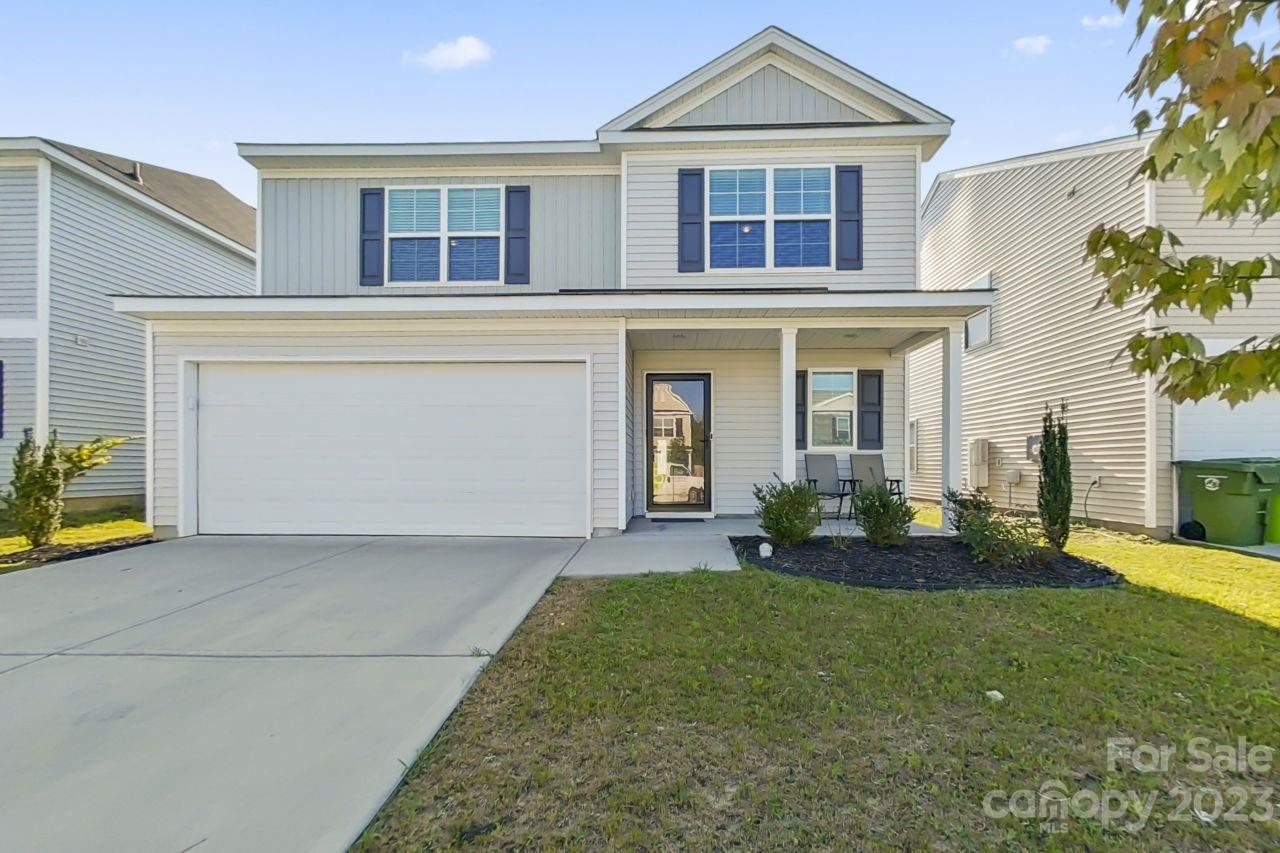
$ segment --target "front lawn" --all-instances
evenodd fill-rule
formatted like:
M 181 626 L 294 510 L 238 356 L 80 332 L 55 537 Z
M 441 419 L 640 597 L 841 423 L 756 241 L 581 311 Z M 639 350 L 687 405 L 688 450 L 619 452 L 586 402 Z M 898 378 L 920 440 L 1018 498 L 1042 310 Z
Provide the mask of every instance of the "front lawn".
M 415 849 L 469 842 L 489 846 L 789 847 L 794 846 L 1095 846 L 1276 848 L 1280 841 L 1278 823 L 1168 819 L 1179 783 L 1225 792 L 1233 786 L 1277 785 L 1280 769 L 1196 773 L 1181 750 L 1161 774 L 1107 766 L 1106 739 L 1120 737 L 1182 747 L 1191 736 L 1280 747 L 1280 619 L 1280 565 L 1229 567 L 1235 556 L 1091 532 L 1076 537 L 1079 554 L 1098 555 L 1131 577 L 1132 585 L 1112 589 L 921 593 L 871 591 L 748 569 L 742 572 L 559 582 L 485 672 L 357 847 Z M 1050 833 L 1038 821 L 984 815 L 983 799 L 992 790 L 1036 789 L 1055 779 L 1068 791 L 1121 789 L 1157 795 L 1154 816 L 1135 835 L 1096 819 L 1071 817 Z M 1249 589 L 1240 595 L 1227 591 L 1237 579 Z
M 63 528 L 56 536 L 52 547 L 45 552 L 31 552 L 29 542 L 16 532 L 16 528 L 9 519 L 0 516 L 0 573 L 30 566 L 43 560 L 42 553 L 48 556 L 73 556 L 75 551 L 94 549 L 108 543 L 148 536 L 153 532 L 131 509 L 67 512 Z

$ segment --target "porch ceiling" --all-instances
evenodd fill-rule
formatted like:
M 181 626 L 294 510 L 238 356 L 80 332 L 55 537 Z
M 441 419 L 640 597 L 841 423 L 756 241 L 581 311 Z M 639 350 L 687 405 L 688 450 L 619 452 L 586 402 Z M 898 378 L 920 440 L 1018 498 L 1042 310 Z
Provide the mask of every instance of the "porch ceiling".
M 722 329 L 718 330 L 675 329 L 671 330 L 630 330 L 627 335 L 634 350 L 778 350 L 779 336 L 775 329 Z M 825 328 L 821 329 L 800 329 L 797 335 L 797 349 L 866 349 L 887 350 L 896 348 L 928 330 L 921 328 L 861 328 L 853 329 Z

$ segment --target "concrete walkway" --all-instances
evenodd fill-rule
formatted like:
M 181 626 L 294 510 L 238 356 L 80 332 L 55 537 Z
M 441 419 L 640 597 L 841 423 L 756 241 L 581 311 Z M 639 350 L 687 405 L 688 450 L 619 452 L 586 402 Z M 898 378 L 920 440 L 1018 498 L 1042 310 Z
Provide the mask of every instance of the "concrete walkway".
M 521 540 L 305 537 L 203 537 L 153 545 L 0 576 L 0 850 L 341 850 L 361 831 L 497 649 L 503 644 L 581 545 L 577 540 Z

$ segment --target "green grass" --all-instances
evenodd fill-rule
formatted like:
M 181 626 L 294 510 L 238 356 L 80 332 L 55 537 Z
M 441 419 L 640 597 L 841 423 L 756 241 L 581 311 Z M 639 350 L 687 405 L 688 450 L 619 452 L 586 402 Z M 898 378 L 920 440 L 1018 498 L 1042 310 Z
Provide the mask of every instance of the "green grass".
M 1105 743 L 1112 736 L 1180 746 L 1193 736 L 1280 746 L 1280 637 L 1272 609 L 1280 594 L 1280 565 L 1236 565 L 1237 556 L 1091 532 L 1077 536 L 1073 551 L 1106 556 L 1135 583 L 1115 589 L 900 593 L 852 589 L 749 569 L 733 576 L 713 573 L 558 583 L 487 670 L 360 842 L 358 849 L 418 849 L 470 842 L 487 846 L 818 847 L 1237 847 L 1264 849 L 1280 846 L 1280 823 L 1169 822 L 1173 786 L 1279 785 L 1280 773 L 1194 773 L 1181 755 L 1166 774 L 1107 769 Z M 1069 789 L 1157 791 L 1156 817 L 1136 835 L 1095 820 L 1070 819 L 1065 834 L 1043 834 L 1036 822 L 984 817 L 982 799 L 992 789 L 1034 788 L 1055 778 Z M 992 688 L 1007 696 L 1002 704 L 984 698 Z
M 138 518 L 137 511 L 126 509 L 113 509 L 78 512 L 68 512 L 65 517 L 63 529 L 55 537 L 54 544 L 65 546 L 88 546 L 125 538 L 147 535 L 153 530 Z M 0 559 L 17 565 L 5 566 L 9 570 L 26 566 L 21 561 L 21 553 L 30 550 L 30 543 L 16 532 L 16 528 L 9 519 L 0 517 Z

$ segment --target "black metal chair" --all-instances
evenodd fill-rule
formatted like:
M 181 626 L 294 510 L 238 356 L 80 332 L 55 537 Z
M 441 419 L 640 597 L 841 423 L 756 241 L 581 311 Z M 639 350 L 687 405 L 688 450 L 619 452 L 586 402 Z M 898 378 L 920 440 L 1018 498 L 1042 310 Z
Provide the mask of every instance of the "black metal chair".
M 886 486 L 890 493 L 900 498 L 903 497 L 902 479 L 886 478 L 883 457 L 879 454 L 850 454 L 850 466 L 852 477 L 852 491 L 855 495 L 864 488 L 880 485 Z M 853 519 L 853 502 L 851 498 L 849 519 Z
M 838 500 L 836 519 L 841 516 L 845 499 L 852 499 L 854 484 L 852 478 L 840 478 L 835 454 L 804 454 L 807 482 L 817 493 L 820 500 Z M 821 517 L 821 504 L 819 504 L 819 517 Z

